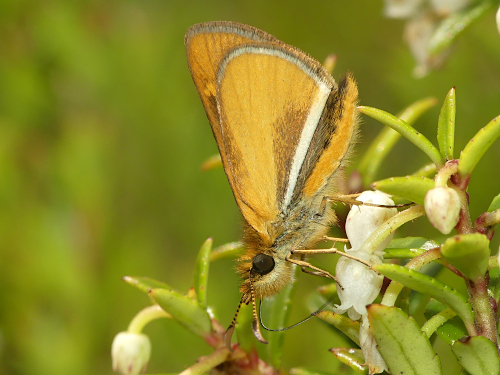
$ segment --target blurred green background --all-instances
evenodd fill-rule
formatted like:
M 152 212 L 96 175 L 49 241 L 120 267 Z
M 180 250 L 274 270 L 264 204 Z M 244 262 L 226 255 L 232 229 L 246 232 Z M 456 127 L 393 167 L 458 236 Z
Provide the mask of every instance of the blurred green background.
M 383 1 L 177 1 L 130 1 L 2 0 L 0 10 L 0 374 L 111 374 L 110 347 L 114 334 L 125 329 L 134 314 L 149 303 L 146 296 L 120 280 L 123 275 L 150 276 L 166 282 L 184 292 L 190 287 L 194 260 L 203 240 L 213 236 L 215 246 L 239 239 L 241 219 L 222 169 L 200 172 L 201 163 L 217 151 L 209 125 L 186 64 L 183 38 L 185 30 L 194 23 L 212 20 L 234 20 L 258 27 L 322 60 L 332 51 L 339 56 L 336 79 L 350 69 L 359 83 L 360 103 L 394 112 L 423 97 L 436 96 L 441 103 L 450 87 L 457 86 L 457 150 L 461 149 L 475 132 L 500 112 L 500 41 L 492 9 L 459 38 L 445 66 L 419 81 L 411 77 L 414 62 L 402 38 L 404 22 L 382 17 Z M 171 321 L 157 321 L 145 328 L 154 345 L 149 373 L 180 371 L 211 350 L 205 343 Z M 288 332 L 283 366 L 306 365 L 327 371 L 337 363 L 327 349 L 336 345 L 348 345 L 315 320 Z M 220 261 L 210 269 L 209 302 L 216 309 L 223 324 L 229 324 L 239 299 L 238 280 L 231 261 Z M 473 217 L 477 217 L 499 191 L 500 143 L 491 148 L 472 176 L 470 191 Z M 409 174 L 429 160 L 413 146 L 402 139 L 378 177 Z M 307 313 L 301 298 L 324 281 L 301 275 L 293 320 Z M 362 137 L 353 165 L 383 125 L 365 118 L 361 127 Z M 416 126 L 435 142 L 438 106 L 423 117 Z M 438 233 L 421 219 L 401 234 L 426 235 L 439 239 Z

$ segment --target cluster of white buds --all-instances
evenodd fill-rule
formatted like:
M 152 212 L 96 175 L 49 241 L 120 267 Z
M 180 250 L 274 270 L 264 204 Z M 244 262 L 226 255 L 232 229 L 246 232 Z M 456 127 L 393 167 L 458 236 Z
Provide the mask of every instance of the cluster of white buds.
M 366 306 L 373 302 L 379 293 L 382 285 L 383 277 L 372 270 L 364 264 L 354 259 L 343 257 L 338 261 L 335 274 L 342 288 L 338 288 L 338 293 L 342 303 L 334 309 L 338 314 L 347 311 L 350 318 L 356 320 L 366 313 Z M 350 249 L 346 249 L 346 253 L 371 264 L 381 263 L 383 258 L 383 251 L 392 239 L 392 234 L 385 239 L 383 243 L 368 252 L 361 249 L 363 244 L 378 227 L 397 213 L 397 208 L 390 208 L 367 206 L 362 205 L 353 207 L 348 214 L 345 227 L 348 239 L 351 245 Z M 356 199 L 363 202 L 387 206 L 395 205 L 393 201 L 387 194 L 377 191 L 365 191 Z
M 441 65 L 449 53 L 449 49 L 437 53 L 431 53 L 430 48 L 434 34 L 440 25 L 470 6 L 474 5 L 475 0 L 384 0 L 385 5 L 384 9 L 384 13 L 386 17 L 406 20 L 404 36 L 409 46 L 411 52 L 416 62 L 416 67 L 413 74 L 417 77 L 422 77 L 428 74 L 429 71 Z M 500 8 L 496 18 L 497 26 L 500 33 Z
M 378 351 L 373 337 L 369 331 L 366 306 L 372 303 L 381 291 L 383 277 L 372 270 L 366 265 L 358 260 L 371 264 L 377 264 L 382 262 L 383 256 L 383 251 L 388 245 L 392 239 L 392 234 L 387 237 L 381 244 L 374 248 L 366 249 L 362 247 L 365 242 L 386 220 L 397 214 L 397 208 L 390 208 L 367 206 L 362 205 L 353 207 L 348 214 L 345 228 L 352 249 L 345 249 L 346 253 L 360 260 L 344 257 L 339 260 L 336 267 L 336 276 L 342 288 L 338 287 L 338 294 L 342 304 L 335 307 L 334 311 L 341 314 L 347 311 L 349 317 L 354 320 L 362 318 L 362 322 L 360 334 L 360 345 L 365 358 L 365 363 L 370 367 L 370 373 L 379 373 L 387 369 L 385 362 Z M 382 206 L 393 206 L 394 202 L 387 194 L 377 191 L 365 191 L 356 199 L 362 202 L 376 204 Z

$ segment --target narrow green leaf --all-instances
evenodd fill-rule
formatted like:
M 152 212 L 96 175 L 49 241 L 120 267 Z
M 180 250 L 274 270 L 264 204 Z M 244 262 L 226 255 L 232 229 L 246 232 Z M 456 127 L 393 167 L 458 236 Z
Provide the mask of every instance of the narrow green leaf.
M 336 348 L 329 349 L 339 361 L 347 365 L 351 368 L 357 372 L 361 374 L 368 374 L 369 371 L 368 366 L 365 365 L 365 360 L 361 349 Z
M 465 147 L 460 156 L 458 170 L 459 174 L 464 178 L 468 178 L 479 161 L 487 150 L 500 135 L 500 116 L 497 116 L 484 127 L 480 129 L 472 139 L 468 143 Z
M 447 322 L 441 325 L 437 330 L 438 336 L 450 345 L 464 337 L 469 336 L 467 330 L 462 320 L 457 316 L 455 316 L 447 321 Z
M 243 243 L 239 241 L 235 242 L 231 242 L 213 249 L 210 255 L 210 261 L 212 262 L 220 259 L 224 259 L 233 258 L 240 254 L 244 249 Z
M 384 259 L 411 259 L 423 253 L 426 251 L 421 249 L 407 248 L 395 248 L 393 249 L 388 249 L 384 250 Z
M 456 290 L 432 277 L 416 271 L 398 265 L 390 264 L 379 264 L 372 267 L 374 269 L 390 279 L 398 282 L 412 289 L 436 299 L 449 307 L 459 315 L 465 322 L 470 324 L 474 322 L 474 316 L 470 305 L 465 297 Z
M 413 173 L 412 172 L 412 176 L 417 177 L 433 177 L 436 173 L 437 169 L 435 164 L 433 162 L 422 167 Z
M 469 337 L 465 342 L 458 341 L 452 346 L 452 350 L 462 367 L 471 375 L 496 375 L 500 374 L 500 365 L 497 350 L 493 342 L 482 336 Z
M 454 86 L 448 93 L 446 97 L 440 113 L 438 124 L 438 132 L 437 137 L 440 150 L 442 157 L 446 160 L 453 160 L 455 124 L 456 105 L 455 90 Z
M 396 307 L 400 309 L 407 314 L 409 314 L 410 305 L 411 289 L 405 287 L 402 290 L 399 294 L 394 305 Z
M 373 304 L 367 307 L 368 311 L 368 317 L 370 324 L 370 328 L 376 340 L 378 349 L 384 359 L 392 374 L 419 375 L 437 375 L 442 374 L 442 371 L 439 359 L 426 336 L 422 333 L 419 327 L 413 318 L 408 316 L 398 308 L 381 305 Z
M 500 194 L 498 194 L 492 201 L 488 209 L 488 212 L 491 212 L 499 208 L 500 208 Z
M 490 252 L 489 245 L 489 241 L 486 235 L 478 233 L 464 234 L 454 236 L 447 239 L 441 247 L 441 253 L 446 260 L 460 271 L 465 276 L 473 281 L 480 277 L 484 276 L 488 268 Z
M 322 311 L 315 315 L 326 322 L 333 326 L 342 332 L 354 342 L 359 346 L 359 333 L 360 325 L 359 321 L 354 321 L 342 315 L 329 311 Z
M 252 329 L 253 311 L 253 307 L 250 303 L 249 305 L 243 304 L 240 308 L 236 325 L 235 330 L 239 346 L 241 347 L 241 349 L 247 353 L 249 353 L 253 351 L 256 345 L 256 340 L 253 334 Z
M 421 329 L 427 336 L 429 339 L 438 328 L 447 322 L 447 321 L 456 316 L 455 312 L 448 308 L 433 316 L 423 325 Z
M 428 50 L 430 55 L 436 55 L 448 48 L 458 35 L 464 31 L 471 23 L 485 13 L 494 3 L 494 1 L 488 0 L 476 3 L 462 11 L 452 14 L 443 20 L 430 39 Z
M 292 375 L 330 375 L 327 373 L 323 372 L 312 369 L 307 368 L 303 367 L 297 367 L 289 370 L 289 374 Z
M 375 182 L 371 185 L 374 189 L 379 190 L 391 195 L 394 195 L 405 198 L 423 206 L 425 195 L 430 189 L 434 188 L 435 184 L 433 180 L 423 177 L 407 176 L 405 177 L 395 177 Z
M 207 305 L 207 288 L 208 278 L 210 263 L 210 255 L 212 248 L 212 244 L 213 242 L 211 238 L 208 238 L 204 243 L 200 249 L 197 258 L 195 266 L 194 277 L 194 288 L 196 295 L 197 300 L 199 304 L 202 308 L 206 309 Z
M 463 321 L 459 317 L 455 315 L 439 326 L 436 331 L 438 336 L 448 344 L 453 345 L 457 341 L 469 335 L 465 327 Z M 434 317 L 446 310 L 450 310 L 446 306 L 442 304 L 438 301 L 431 299 L 427 305 L 424 315 L 430 321 Z
M 171 290 L 171 287 L 165 283 L 146 277 L 140 277 L 124 276 L 122 280 L 144 292 L 149 293 L 151 289 L 157 288 L 161 288 Z
M 219 153 L 218 153 L 214 155 L 213 155 L 207 159 L 203 162 L 200 169 L 203 171 L 207 171 L 212 169 L 221 168 L 223 167 L 221 157 Z
M 360 112 L 373 118 L 392 128 L 397 131 L 420 149 L 439 167 L 444 164 L 439 151 L 428 139 L 404 121 L 387 112 L 375 108 L 363 106 L 359 106 L 358 108 Z
M 422 237 L 407 237 L 403 238 L 397 238 L 392 240 L 387 248 L 398 249 L 406 248 L 411 249 L 428 249 L 427 244 L 431 242 L 427 239 Z
M 164 289 L 151 289 L 149 293 L 153 300 L 159 304 L 161 308 L 172 315 L 172 317 L 189 330 L 199 336 L 205 337 L 211 333 L 211 320 L 206 310 L 200 307 L 196 301 L 175 291 Z
M 402 135 L 392 128 L 384 128 L 379 134 L 371 143 L 359 164 L 358 170 L 363 177 L 364 185 L 367 185 L 373 181 L 383 161 Z M 411 125 L 425 112 L 437 103 L 436 98 L 425 98 L 412 104 L 403 110 L 397 117 Z
M 273 329 L 283 328 L 287 326 L 289 317 L 291 312 L 292 298 L 295 291 L 296 282 L 293 282 L 288 285 L 277 295 L 273 298 L 272 303 L 263 303 L 263 316 L 267 318 L 266 326 Z M 268 336 L 269 345 L 267 347 L 270 360 L 271 363 L 274 368 L 280 368 L 281 364 L 283 349 L 285 332 L 274 332 Z M 297 267 L 296 274 L 301 270 Z

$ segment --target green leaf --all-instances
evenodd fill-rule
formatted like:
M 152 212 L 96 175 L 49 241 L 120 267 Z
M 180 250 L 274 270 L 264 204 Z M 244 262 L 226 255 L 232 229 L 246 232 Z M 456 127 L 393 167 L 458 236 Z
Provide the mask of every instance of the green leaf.
M 210 255 L 210 261 L 212 262 L 217 260 L 224 259 L 233 258 L 239 255 L 244 249 L 243 243 L 239 241 L 235 242 L 232 242 L 218 247 L 213 250 Z
M 367 307 L 370 327 L 377 343 L 377 347 L 392 374 L 419 375 L 425 375 L 442 374 L 439 358 L 434 351 L 427 337 L 423 334 L 415 321 L 412 317 L 408 317 L 404 312 L 397 308 L 381 305 L 373 304 Z
M 241 349 L 247 353 L 251 353 L 254 349 L 256 345 L 256 340 L 253 334 L 252 329 L 253 311 L 253 307 L 250 303 L 249 305 L 243 304 L 240 308 L 236 325 L 235 330 L 238 342 Z
M 443 324 L 437 329 L 437 333 L 440 338 L 450 345 L 464 337 L 468 336 L 467 330 L 462 320 L 457 316 L 455 316 L 447 321 L 447 322 Z
M 469 337 L 465 342 L 458 341 L 452 346 L 452 350 L 462 367 L 471 375 L 498 375 L 500 372 L 500 365 L 497 350 L 493 342 L 482 336 Z
M 289 374 L 292 375 L 330 375 L 327 373 L 323 372 L 307 368 L 303 367 L 297 367 L 289 370 Z
M 486 235 L 477 233 L 471 234 L 463 234 L 454 236 L 447 239 L 441 248 L 441 253 L 446 260 L 460 271 L 465 276 L 473 281 L 480 277 L 484 276 L 488 268 L 489 256 L 490 256 L 489 241 Z
M 315 315 L 326 322 L 333 326 L 342 332 L 358 345 L 359 345 L 359 333 L 360 325 L 359 321 L 354 321 L 342 315 L 329 311 L 322 311 Z
M 455 90 L 454 86 L 448 93 L 446 97 L 440 113 L 438 124 L 438 133 L 437 137 L 440 150 L 442 157 L 446 160 L 453 160 L 455 124 L 456 105 Z
M 373 183 L 372 186 L 374 189 L 379 190 L 391 195 L 394 195 L 405 198 L 418 204 L 423 205 L 425 196 L 428 190 L 433 189 L 435 185 L 434 180 L 423 177 L 408 176 L 404 177 L 395 177 L 378 181 Z
M 384 128 L 370 145 L 359 164 L 358 170 L 363 177 L 364 185 L 367 185 L 373 181 L 376 174 L 380 168 L 380 166 L 387 155 L 392 149 L 401 136 L 401 134 L 391 128 Z M 425 112 L 437 103 L 436 98 L 425 98 L 412 104 L 403 110 L 397 117 L 411 125 Z
M 394 305 L 396 307 L 400 309 L 407 314 L 409 314 L 410 305 L 411 289 L 405 287 L 402 290 L 399 294 Z
M 433 162 L 422 167 L 418 170 L 413 173 L 412 176 L 417 177 L 431 177 L 435 175 L 437 170 L 436 166 Z
M 420 149 L 439 167 L 444 164 L 439 151 L 428 139 L 404 121 L 387 112 L 375 108 L 363 106 L 359 106 L 358 109 L 360 112 L 373 118 L 392 128 L 397 131 Z
M 428 250 L 439 246 L 436 242 L 420 237 L 407 237 L 403 238 L 397 238 L 391 241 L 390 245 L 383 251 L 385 252 L 384 257 L 386 259 L 411 259 L 416 257 Z
M 146 277 L 138 277 L 126 276 L 121 279 L 129 284 L 148 294 L 149 294 L 150 290 L 155 288 L 159 288 L 171 290 L 171 287 L 165 283 Z
M 462 320 L 458 316 L 454 316 L 449 319 L 438 327 L 436 331 L 439 337 L 451 346 L 454 342 L 468 335 L 466 328 Z M 427 305 L 424 314 L 426 318 L 430 321 L 434 317 L 444 312 L 447 314 L 446 310 L 449 310 L 445 305 L 436 300 L 431 299 Z
M 282 291 L 273 298 L 272 303 L 263 304 L 263 316 L 267 317 L 266 325 L 270 328 L 275 329 L 281 328 L 287 326 L 289 316 L 291 312 L 292 298 L 295 291 L 295 281 L 286 286 Z M 270 360 L 271 363 L 274 368 L 280 368 L 281 364 L 283 349 L 285 332 L 281 331 L 282 332 L 274 332 L 268 336 L 269 345 L 267 347 Z M 301 270 L 297 267 L 296 274 Z
M 428 248 L 427 244 L 431 242 L 427 239 L 422 237 L 405 237 L 403 238 L 399 238 L 393 239 L 390 243 L 388 247 L 390 249 L 404 249 L 402 248 L 411 249 L 421 249 Z
M 361 349 L 334 348 L 330 349 L 330 350 L 338 360 L 347 365 L 357 372 L 361 374 L 368 374 L 369 371 L 368 366 L 365 365 L 365 360 Z
M 199 304 L 202 308 L 206 309 L 207 305 L 207 287 L 209 270 L 210 262 L 210 255 L 212 248 L 213 240 L 210 238 L 205 241 L 200 250 L 198 254 L 195 266 L 194 277 L 194 288 L 196 295 L 197 300 Z
M 474 316 L 470 305 L 465 297 L 456 290 L 434 278 L 413 270 L 398 265 L 390 264 L 378 264 L 371 267 L 390 279 L 398 282 L 412 289 L 436 299 L 449 307 L 454 311 L 466 322 L 470 324 L 474 323 Z
M 430 55 L 436 55 L 448 48 L 458 35 L 464 31 L 471 23 L 485 13 L 494 3 L 494 1 L 488 0 L 474 4 L 462 11 L 451 14 L 451 15 L 443 20 L 430 39 L 428 50 Z
M 475 136 L 471 139 L 465 147 L 460 156 L 458 170 L 459 174 L 464 178 L 468 178 L 477 164 L 484 154 L 492 144 L 500 135 L 500 116 L 498 116 L 477 132 Z
M 196 301 L 175 291 L 164 289 L 151 289 L 149 293 L 153 300 L 159 304 L 161 308 L 172 315 L 172 317 L 189 330 L 199 336 L 204 337 L 210 334 L 212 329 L 211 320 L 206 310 L 200 307 Z
M 492 212 L 493 211 L 500 208 L 500 194 L 498 194 L 492 201 L 488 209 L 488 212 Z
M 383 251 L 385 252 L 384 257 L 386 259 L 409 259 L 413 258 L 434 247 L 439 245 L 435 244 L 434 246 L 434 241 L 431 241 L 426 238 L 420 237 L 407 237 L 403 238 L 397 238 L 391 241 L 390 245 Z

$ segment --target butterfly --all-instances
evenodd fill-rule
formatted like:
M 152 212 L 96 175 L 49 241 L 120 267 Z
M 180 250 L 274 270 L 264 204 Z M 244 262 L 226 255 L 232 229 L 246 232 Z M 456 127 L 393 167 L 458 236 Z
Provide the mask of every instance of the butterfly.
M 256 316 L 255 300 L 275 295 L 293 280 L 296 265 L 307 273 L 334 278 L 331 274 L 312 265 L 305 260 L 304 252 L 297 254 L 294 249 L 313 249 L 336 222 L 336 215 L 330 203 L 331 198 L 341 194 L 345 166 L 357 134 L 357 84 L 349 73 L 338 84 L 320 63 L 302 51 L 257 28 L 234 22 L 208 22 L 192 26 L 186 32 L 185 43 L 189 68 L 212 129 L 226 174 L 237 204 L 244 218 L 244 242 L 246 251 L 239 259 L 238 271 L 243 279 L 240 289 L 242 296 L 237 312 L 226 334 L 226 344 L 230 345 L 230 339 L 241 304 L 253 303 L 254 313 L 253 331 L 256 337 L 263 342 Z

